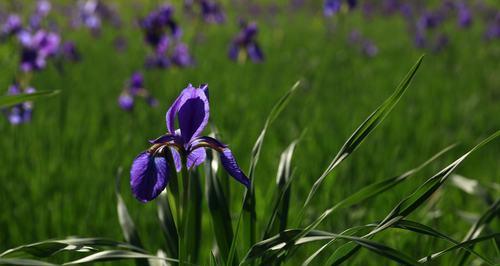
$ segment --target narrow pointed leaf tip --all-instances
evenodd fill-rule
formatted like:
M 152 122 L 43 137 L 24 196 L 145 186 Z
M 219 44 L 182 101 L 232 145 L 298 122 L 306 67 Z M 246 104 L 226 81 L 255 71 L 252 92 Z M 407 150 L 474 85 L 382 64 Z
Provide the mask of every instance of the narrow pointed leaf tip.
M 31 101 L 36 100 L 40 98 L 53 96 L 58 94 L 60 93 L 59 89 L 54 91 L 40 91 L 32 93 L 21 94 L 5 96 L 0 97 L 0 108 L 7 107 L 13 105 L 19 104 L 27 101 Z
M 364 140 L 386 117 L 391 111 L 396 104 L 397 104 L 404 93 L 409 86 L 421 64 L 424 58 L 423 54 L 417 61 L 399 84 L 393 94 L 388 98 L 372 113 L 365 120 L 346 141 L 324 172 L 316 181 L 310 191 L 303 206 L 303 210 L 308 205 L 318 189 L 321 185 L 326 177 L 344 160 L 357 149 L 357 148 Z

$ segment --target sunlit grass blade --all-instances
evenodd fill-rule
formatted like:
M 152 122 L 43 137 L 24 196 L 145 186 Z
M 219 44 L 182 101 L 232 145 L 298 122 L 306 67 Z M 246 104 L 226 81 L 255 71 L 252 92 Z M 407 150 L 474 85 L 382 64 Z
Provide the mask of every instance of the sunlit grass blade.
M 56 266 L 59 264 L 54 264 L 42 261 L 30 259 L 26 259 L 10 258 L 6 259 L 4 258 L 0 258 L 0 265 L 10 265 L 29 266 Z
M 254 177 L 255 169 L 259 159 L 263 142 L 269 126 L 271 125 L 285 107 L 293 94 L 301 83 L 298 80 L 292 87 L 273 107 L 267 118 L 264 126 L 256 142 L 253 147 L 248 175 L 251 182 L 251 186 L 246 192 L 243 204 L 243 226 L 242 230 L 244 238 L 244 246 L 249 247 L 256 242 L 256 214 L 255 210 Z
M 500 233 L 493 233 L 495 234 L 491 234 L 465 241 L 441 251 L 425 257 L 420 259 L 419 262 L 422 263 L 426 263 L 444 255 L 449 252 L 466 247 L 469 247 L 478 243 L 484 242 L 486 241 L 493 240 L 491 239 L 498 241 L 500 237 Z
M 472 153 L 478 149 L 499 136 L 500 136 L 500 131 L 498 131 L 493 134 L 478 144 L 466 153 L 449 165 L 430 178 L 414 192 L 399 203 L 384 219 L 377 227 L 364 237 L 368 238 L 373 236 L 379 232 L 384 230 L 403 219 L 414 211 L 420 206 L 440 187 L 441 187 L 454 170 Z M 346 252 L 342 256 L 338 256 L 336 260 L 332 264 L 337 265 L 343 262 L 353 255 L 359 250 L 359 246 L 351 246 L 351 248 L 345 248 Z
M 266 212 L 270 217 L 263 235 L 263 240 L 286 229 L 287 225 L 289 205 L 290 203 L 290 194 L 292 175 L 291 162 L 295 148 L 299 140 L 295 140 L 281 153 L 276 180 L 276 190 L 270 205 L 271 207 L 270 211 Z
M 279 250 L 286 246 L 291 245 L 295 245 L 299 235 L 301 236 L 302 230 L 298 229 L 290 229 L 280 232 L 279 234 L 265 240 L 259 242 L 252 246 L 252 247 L 248 252 L 242 262 L 242 264 L 262 257 L 266 255 L 268 251 L 275 250 Z M 331 233 L 320 231 L 311 231 L 302 238 L 311 237 L 326 237 L 326 239 L 331 239 L 332 235 Z
M 127 243 L 101 238 L 78 238 L 73 238 L 52 240 L 48 240 L 40 242 L 24 245 L 10 249 L 0 254 L 0 258 L 3 258 L 11 256 L 15 256 L 23 253 L 31 255 L 39 258 L 48 257 L 63 251 L 89 252 L 98 250 L 103 247 L 114 247 L 126 249 L 141 252 L 145 252 L 142 248 L 131 245 Z
M 480 218 L 474 223 L 464 238 L 462 242 L 468 241 L 478 237 L 482 232 L 487 225 L 496 217 L 500 216 L 500 199 L 497 199 L 490 207 L 486 212 L 482 214 Z M 466 262 L 471 252 L 467 251 L 460 256 L 460 259 L 458 265 L 465 265 Z M 470 248 L 473 249 L 473 244 Z
M 228 260 L 230 250 L 234 235 L 233 232 L 229 207 L 223 189 L 217 176 L 218 163 L 217 158 L 214 153 L 216 151 L 207 151 L 207 157 L 205 163 L 205 176 L 206 188 L 207 202 L 211 217 L 212 226 L 219 251 L 224 261 Z M 233 261 L 238 261 L 236 253 Z
M 333 170 L 333 169 L 349 156 L 362 142 L 386 117 L 398 102 L 410 84 L 423 59 L 422 55 L 398 86 L 392 95 L 388 98 L 371 114 L 368 117 L 356 130 L 348 139 L 341 148 L 340 150 L 319 178 L 314 183 L 303 205 L 303 209 L 307 206 L 324 180 Z
M 165 258 L 137 252 L 121 250 L 107 250 L 105 251 L 99 252 L 76 260 L 65 263 L 62 265 L 74 265 L 79 264 L 101 262 L 107 261 L 126 260 L 135 259 L 148 260 L 146 259 L 153 260 L 161 260 L 171 262 L 175 262 L 173 263 L 179 262 L 177 259 Z M 183 262 L 184 264 L 193 265 L 189 263 Z
M 302 237 L 312 230 L 313 230 L 325 219 L 335 211 L 344 208 L 348 207 L 373 197 L 377 196 L 399 184 L 422 169 L 429 164 L 454 147 L 454 145 L 451 145 L 440 151 L 424 162 L 420 165 L 400 175 L 383 180 L 373 184 L 367 186 L 361 189 L 356 192 L 333 206 L 321 214 L 318 218 L 305 228 L 302 230 L 301 234 L 296 235 L 297 239 Z M 292 249 L 296 246 L 289 245 L 284 248 Z
M 11 95 L 3 96 L 0 97 L 0 108 L 7 107 L 13 105 L 19 104 L 24 102 L 29 101 L 37 100 L 41 98 L 53 96 L 58 94 L 61 91 L 55 90 L 57 91 L 39 91 L 34 93 L 26 94 Z
M 120 191 L 120 181 L 122 173 L 122 168 L 120 167 L 117 172 L 116 181 L 116 188 L 115 193 L 116 191 L 117 205 L 117 212 L 119 221 L 125 240 L 132 245 L 142 248 L 143 247 L 138 233 L 136 229 L 135 225 L 121 196 Z M 137 259 L 136 264 L 140 266 L 145 266 L 149 265 L 148 261 L 143 259 Z

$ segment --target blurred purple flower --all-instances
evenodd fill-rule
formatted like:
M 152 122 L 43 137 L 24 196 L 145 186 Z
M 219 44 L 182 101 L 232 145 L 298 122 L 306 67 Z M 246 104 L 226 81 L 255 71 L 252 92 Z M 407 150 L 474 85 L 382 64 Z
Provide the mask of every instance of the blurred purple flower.
M 2 26 L 2 35 L 7 36 L 11 36 L 15 35 L 21 31 L 22 29 L 22 22 L 21 18 L 17 15 L 16 14 L 12 14 L 8 16 L 6 20 Z
M 145 37 L 145 41 L 149 44 L 155 49 L 167 35 L 167 29 L 171 29 L 170 30 L 171 35 L 175 38 L 179 38 L 181 34 L 181 31 L 177 24 L 173 19 L 173 15 L 174 9 L 169 5 L 165 5 L 156 10 L 152 12 L 145 18 L 140 21 L 140 25 L 144 32 Z
M 33 103 L 31 102 L 26 102 L 12 106 L 7 109 L 3 109 L 6 115 L 8 120 L 10 124 L 16 125 L 25 123 L 30 122 L 32 117 Z M 31 94 L 36 91 L 34 88 L 30 87 L 22 91 L 18 84 L 12 84 L 8 90 L 7 95 L 17 95 L 23 93 Z
M 264 58 L 263 53 L 259 45 L 256 40 L 256 37 L 258 30 L 256 23 L 250 23 L 248 24 L 243 22 L 241 25 L 242 29 L 238 34 L 233 40 L 230 46 L 229 51 L 229 56 L 232 60 L 236 61 L 240 61 L 242 60 L 240 56 L 245 52 L 248 57 L 254 62 L 261 62 Z
M 27 72 L 36 70 L 40 70 L 45 67 L 47 58 L 48 58 L 56 54 L 59 48 L 60 40 L 59 35 L 53 32 L 47 32 L 43 30 L 38 30 L 34 35 L 26 31 L 20 32 L 18 36 L 20 42 L 22 46 L 20 67 L 22 71 Z
M 323 11 L 325 16 L 330 17 L 334 15 L 340 11 L 341 5 L 342 4 L 341 0 L 325 0 L 324 2 Z
M 365 40 L 362 45 L 362 51 L 364 55 L 371 58 L 372 57 L 376 56 L 378 53 L 378 48 L 373 41 L 367 40 Z
M 182 43 L 178 43 L 175 48 L 172 57 L 172 62 L 178 66 L 181 67 L 185 67 L 190 66 L 194 64 L 194 61 L 189 53 L 189 49 L 188 49 L 187 45 L 186 45 Z
M 465 3 L 459 3 L 458 6 L 458 24 L 459 26 L 464 28 L 469 27 L 472 23 L 472 16 L 471 12 L 467 6 L 466 7 Z
M 125 88 L 121 93 L 118 98 L 118 103 L 121 108 L 126 111 L 130 111 L 133 109 L 135 101 L 135 97 L 140 97 L 144 98 L 149 106 L 154 107 L 158 105 L 157 100 L 152 96 L 148 90 L 144 88 L 144 79 L 143 75 L 139 72 L 134 72 L 128 82 L 127 86 Z
M 209 23 L 216 23 L 220 24 L 225 22 L 225 15 L 221 7 L 218 3 L 213 0 L 200 0 L 200 6 L 202 15 L 205 21 Z
M 81 57 L 79 52 L 78 51 L 74 42 L 69 41 L 64 43 L 63 43 L 61 47 L 61 52 L 63 57 L 70 61 L 77 62 L 81 60 Z
M 248 188 L 250 185 L 250 181 L 239 167 L 230 149 L 218 140 L 213 138 L 201 135 L 208 122 L 209 116 L 209 108 L 208 89 L 207 85 L 203 85 L 199 88 L 195 88 L 189 85 L 174 102 L 167 112 L 166 119 L 167 133 L 154 140 L 150 141 L 152 145 L 149 149 L 141 153 L 135 158 L 130 171 L 130 183 L 133 195 L 141 202 L 147 202 L 153 200 L 165 189 L 170 178 L 169 173 L 171 168 L 175 167 L 178 172 L 184 167 L 191 169 L 203 163 L 206 157 L 206 147 L 218 151 L 223 168 L 233 177 Z M 168 151 L 173 156 L 173 165 L 168 162 Z M 174 129 L 177 120 L 179 129 Z

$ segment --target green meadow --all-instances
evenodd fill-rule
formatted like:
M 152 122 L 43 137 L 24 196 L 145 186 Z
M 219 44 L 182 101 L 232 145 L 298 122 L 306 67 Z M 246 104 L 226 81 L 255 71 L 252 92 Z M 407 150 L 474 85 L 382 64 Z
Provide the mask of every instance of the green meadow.
M 365 20 L 360 12 L 346 13 L 332 19 L 323 18 L 321 11 L 283 9 L 275 14 L 265 11 L 259 15 L 246 17 L 257 22 L 259 27 L 258 39 L 265 56 L 263 63 L 235 63 L 227 57 L 229 43 L 239 29 L 237 24 L 238 12 L 228 9 L 227 23 L 220 25 L 208 25 L 184 15 L 178 7 L 175 16 L 184 32 L 182 40 L 188 44 L 197 64 L 193 67 L 158 70 L 143 70 L 144 58 L 150 52 L 134 19 L 147 13 L 149 7 L 136 10 L 122 3 L 124 26 L 119 30 L 104 24 L 101 36 L 95 39 L 86 29 L 62 30 L 62 38 L 74 41 L 82 56 L 80 63 L 65 63 L 61 71 L 53 64 L 33 77 L 32 83 L 38 90 L 60 90 L 58 95 L 36 101 L 32 123 L 14 126 L 5 119 L 0 119 L 0 250 L 47 239 L 57 239 L 69 236 L 95 236 L 124 241 L 116 210 L 115 181 L 119 167 L 123 169 L 120 190 L 146 250 L 155 253 L 164 243 L 154 202 L 142 204 L 133 197 L 129 183 L 130 167 L 135 156 L 149 147 L 148 141 L 166 132 L 165 113 L 182 89 L 190 83 L 196 86 L 207 82 L 210 90 L 210 123 L 230 147 L 243 170 L 248 173 L 252 149 L 274 104 L 299 80 L 300 85 L 280 115 L 268 129 L 254 177 L 257 218 L 265 220 L 274 191 L 280 155 L 291 142 L 300 137 L 292 162 L 294 180 L 291 189 L 289 222 L 292 229 L 310 189 L 351 134 L 393 91 L 419 57 L 425 53 L 425 57 L 409 88 L 387 118 L 363 141 L 359 147 L 328 176 L 303 214 L 302 226 L 308 225 L 324 211 L 369 184 L 399 175 L 421 164 L 446 147 L 455 144 L 452 149 L 401 184 L 377 196 L 335 212 L 321 223 L 318 229 L 339 233 L 348 228 L 383 220 L 395 206 L 429 178 L 500 128 L 500 41 L 483 41 L 484 24 L 479 20 L 468 29 L 458 29 L 452 24 L 445 26 L 450 38 L 449 46 L 437 53 L 416 49 L 401 16 Z M 452 178 L 407 218 L 429 226 L 458 240 L 463 239 L 476 219 L 492 205 L 479 196 L 469 194 L 455 185 Z M 453 173 L 473 180 L 495 200 L 500 196 L 500 141 L 496 139 L 473 153 Z M 372 239 L 419 259 L 449 246 L 446 241 L 405 231 L 387 230 Z M 160 102 L 154 109 L 140 99 L 131 113 L 118 108 L 117 98 L 130 75 L 139 70 L 145 75 L 145 85 Z M 17 70 L 18 57 L 14 43 L 0 44 L 0 93 L 6 91 Z M 369 58 L 347 42 L 349 31 L 356 29 L 375 42 L 379 50 L 375 57 Z M 231 192 L 228 200 L 235 229 L 245 188 L 226 175 L 220 175 L 229 181 Z M 347 265 L 397 265 L 363 248 Z M 213 225 L 210 219 L 203 219 L 201 236 L 203 240 L 201 258 L 208 260 L 213 242 Z M 299 265 L 324 243 L 304 244 L 284 265 Z M 497 240 L 478 243 L 474 250 L 498 263 L 500 258 Z M 128 43 L 125 52 L 117 52 L 112 41 L 122 35 Z M 455 253 L 451 252 L 436 260 L 437 265 L 451 265 Z M 485 232 L 497 233 L 500 225 L 497 213 Z M 326 260 L 340 243 L 320 255 L 318 262 Z M 258 223 L 257 228 L 259 241 L 265 225 Z M 208 216 L 208 207 L 204 199 L 201 211 Z

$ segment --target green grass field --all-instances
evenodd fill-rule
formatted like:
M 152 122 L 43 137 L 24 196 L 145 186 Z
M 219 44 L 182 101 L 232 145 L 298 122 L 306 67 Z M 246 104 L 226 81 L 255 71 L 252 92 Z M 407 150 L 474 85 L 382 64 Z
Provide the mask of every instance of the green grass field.
M 290 217 L 296 216 L 312 185 L 356 127 L 388 96 L 422 53 L 428 53 L 413 83 L 390 115 L 364 142 L 357 151 L 328 177 L 305 214 L 304 224 L 310 222 L 327 208 L 366 185 L 399 174 L 420 164 L 445 147 L 457 142 L 454 149 L 403 184 L 376 198 L 330 216 L 319 228 L 340 233 L 345 228 L 381 220 L 402 199 L 428 178 L 483 139 L 500 128 L 500 45 L 498 41 L 487 43 L 482 40 L 482 25 L 479 21 L 467 30 L 450 29 L 450 46 L 438 54 L 415 49 L 400 17 L 367 21 L 358 13 L 343 16 L 338 27 L 330 32 L 322 15 L 305 10 L 289 14 L 265 15 L 254 18 L 260 26 L 259 40 L 267 59 L 262 64 L 236 64 L 227 58 L 228 43 L 237 30 L 236 14 L 229 13 L 228 23 L 221 26 L 191 22 L 178 11 L 176 15 L 185 31 L 183 39 L 190 44 L 197 63 L 193 68 L 144 71 L 146 86 L 160 101 L 159 107 L 151 108 L 141 101 L 132 113 L 123 112 L 117 105 L 117 98 L 125 82 L 134 71 L 142 69 L 148 49 L 144 44 L 140 30 L 125 19 L 125 26 L 120 31 L 106 26 L 101 37 L 95 40 L 85 29 L 63 32 L 63 38 L 74 40 L 83 56 L 82 63 L 65 65 L 63 73 L 52 65 L 34 77 L 33 84 L 40 90 L 61 90 L 60 95 L 35 102 L 34 120 L 29 124 L 13 127 L 4 119 L 0 120 L 0 200 L 0 250 L 40 240 L 70 236 L 101 236 L 119 240 L 123 239 L 116 212 L 115 177 L 118 167 L 124 168 L 121 192 L 148 250 L 156 251 L 163 241 L 156 218 L 156 203 L 142 204 L 133 198 L 128 183 L 128 171 L 135 156 L 148 147 L 147 140 L 165 133 L 165 112 L 181 90 L 189 84 L 209 83 L 211 106 L 211 120 L 235 154 L 244 170 L 248 171 L 251 149 L 274 103 L 299 79 L 302 83 L 290 103 L 269 130 L 255 177 L 258 218 L 262 216 L 272 194 L 280 154 L 290 142 L 306 132 L 296 151 L 294 162 L 296 179 L 293 185 Z M 448 183 L 410 217 L 461 240 L 471 225 L 463 214 L 481 215 L 488 207 L 481 199 L 467 194 Z M 499 198 L 500 142 L 495 140 L 467 159 L 455 173 L 477 180 Z M 444 241 L 392 231 L 383 233 L 375 239 L 418 258 L 446 247 Z M 379 46 L 379 55 L 367 59 L 345 41 L 352 28 L 358 28 Z M 0 45 L 0 89 L 6 90 L 16 70 L 17 58 L 11 45 Z M 386 265 L 392 262 L 362 250 L 348 265 Z M 237 212 L 244 190 L 241 185 L 231 182 L 232 191 L 230 205 Z M 111 41 L 118 35 L 125 35 L 129 48 L 123 53 L 116 52 Z M 491 241 L 477 246 L 486 257 L 499 259 Z M 313 244 L 295 254 L 296 263 L 301 262 L 320 245 Z M 211 223 L 207 219 L 203 223 L 203 237 L 211 238 Z M 440 265 L 447 265 L 454 256 L 450 254 L 439 260 Z M 498 229 L 498 219 L 489 226 Z

